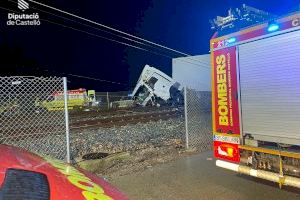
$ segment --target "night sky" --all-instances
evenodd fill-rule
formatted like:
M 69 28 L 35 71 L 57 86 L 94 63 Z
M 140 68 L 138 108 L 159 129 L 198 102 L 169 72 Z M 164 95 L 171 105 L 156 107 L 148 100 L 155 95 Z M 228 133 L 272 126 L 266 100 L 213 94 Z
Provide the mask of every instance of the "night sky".
M 97 37 L 89 34 L 107 37 L 134 45 L 138 45 L 93 28 L 98 26 L 88 24 L 93 27 L 87 27 L 65 19 L 59 18 L 35 9 L 39 9 L 83 22 L 79 20 L 45 8 L 29 2 L 30 8 L 26 13 L 38 12 L 42 21 L 40 26 L 6 26 L 8 12 L 5 8 L 20 12 L 16 4 L 7 0 L 0 0 L 0 60 L 1 76 L 22 75 L 47 76 L 67 76 L 69 81 L 69 88 L 77 88 L 81 87 L 101 91 L 108 91 L 131 90 L 145 64 L 149 64 L 171 75 L 171 57 L 177 57 L 181 55 L 172 52 L 143 46 L 153 53 L 132 48 Z M 218 15 L 225 16 L 230 7 L 240 7 L 243 3 L 277 15 L 283 15 L 299 9 L 300 0 L 212 0 L 208 1 L 192 0 L 103 0 L 63 0 L 36 0 L 49 5 L 81 16 L 129 33 L 183 52 L 192 55 L 206 54 L 209 50 L 209 41 L 213 33 L 210 29 L 208 20 Z M 88 34 L 45 21 L 43 19 L 91 33 Z M 90 80 L 85 78 L 79 78 L 71 75 L 77 75 L 95 78 L 100 80 Z M 104 79 L 115 83 L 99 81 Z

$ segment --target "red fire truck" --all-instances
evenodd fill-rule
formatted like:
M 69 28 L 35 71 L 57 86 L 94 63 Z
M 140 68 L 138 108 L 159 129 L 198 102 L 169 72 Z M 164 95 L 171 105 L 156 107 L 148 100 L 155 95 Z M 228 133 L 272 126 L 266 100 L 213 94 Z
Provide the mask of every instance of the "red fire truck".
M 216 159 L 216 165 L 230 170 L 279 183 L 280 187 L 286 185 L 300 188 L 300 60 L 300 12 L 251 27 L 225 36 L 211 39 L 210 45 L 211 51 L 212 75 L 213 134 L 214 152 Z
M 21 199 L 40 200 L 120 200 L 128 200 L 128 197 L 120 193 L 117 189 L 113 187 L 104 180 L 92 174 L 80 169 L 74 167 L 61 161 L 45 156 L 39 156 L 19 148 L 5 145 L 0 145 L 0 199 L 11 200 Z

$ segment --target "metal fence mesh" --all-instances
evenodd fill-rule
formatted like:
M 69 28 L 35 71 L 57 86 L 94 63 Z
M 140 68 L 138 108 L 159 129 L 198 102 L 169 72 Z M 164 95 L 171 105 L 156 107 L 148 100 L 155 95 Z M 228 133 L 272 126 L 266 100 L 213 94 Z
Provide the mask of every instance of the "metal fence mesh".
M 96 99 L 98 102 L 98 108 L 101 109 L 109 109 L 127 107 L 131 107 L 133 104 L 132 97 L 128 96 L 128 91 L 120 91 L 118 92 L 96 92 Z
M 54 111 L 48 111 L 46 102 L 50 102 L 49 96 L 50 97 L 56 92 L 64 90 L 63 79 L 54 77 L 49 78 L 31 77 L 0 77 L 0 144 L 8 144 L 24 148 L 30 151 L 45 155 L 49 155 L 61 159 L 66 159 L 66 139 L 65 116 L 63 106 L 61 109 Z M 64 102 L 63 94 L 60 102 Z
M 212 148 L 212 133 L 211 129 L 212 125 L 211 120 L 211 91 L 197 91 L 189 88 L 185 88 L 184 97 L 185 95 L 185 108 L 186 140 L 186 144 L 187 148 L 194 148 L 198 151 L 206 151 Z

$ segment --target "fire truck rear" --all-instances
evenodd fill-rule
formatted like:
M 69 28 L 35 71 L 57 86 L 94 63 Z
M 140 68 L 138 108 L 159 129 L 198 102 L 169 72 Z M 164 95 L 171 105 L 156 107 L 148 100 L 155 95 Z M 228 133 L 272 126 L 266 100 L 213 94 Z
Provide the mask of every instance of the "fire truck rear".
M 299 121 L 300 111 L 300 12 L 283 18 L 273 20 L 224 36 L 212 39 L 210 44 L 211 48 L 212 80 L 213 129 L 214 151 L 217 166 L 245 174 L 279 183 L 279 186 L 286 185 L 300 188 L 300 125 Z

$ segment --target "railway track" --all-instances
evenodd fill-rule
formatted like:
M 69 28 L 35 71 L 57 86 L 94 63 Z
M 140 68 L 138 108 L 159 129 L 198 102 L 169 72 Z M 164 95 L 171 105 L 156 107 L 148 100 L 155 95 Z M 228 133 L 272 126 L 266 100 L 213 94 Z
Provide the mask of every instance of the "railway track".
M 180 107 L 179 109 L 169 108 L 159 109 L 145 109 L 127 110 L 108 112 L 104 113 L 90 112 L 84 112 L 83 116 L 78 115 L 79 113 L 72 115 L 70 122 L 70 130 L 75 132 L 80 131 L 85 129 L 118 127 L 132 124 L 145 123 L 152 121 L 166 120 L 183 116 L 183 111 Z M 7 124 L 7 127 L 3 126 L 0 132 L 0 143 L 3 143 L 3 141 L 14 140 L 23 140 L 29 138 L 38 138 L 43 137 L 47 135 L 53 135 L 64 134 L 64 123 L 59 124 L 47 123 L 45 121 L 39 125 L 36 119 L 30 119 L 33 121 L 22 121 L 21 119 L 17 119 L 20 120 L 17 125 Z M 33 126 L 32 127 L 32 123 L 37 123 L 37 125 Z
M 123 126 L 131 124 L 144 123 L 151 121 L 165 120 L 173 118 L 180 117 L 182 114 L 182 112 L 177 110 L 172 111 L 168 110 L 168 111 L 153 112 L 141 113 L 130 115 L 116 116 L 108 118 L 93 119 L 84 121 L 75 122 L 71 123 L 70 129 L 73 130 L 84 129 L 89 128 L 100 127 L 107 128 L 112 127 Z
M 84 121 L 92 119 L 101 119 L 118 117 L 123 116 L 131 116 L 143 114 L 148 114 L 152 113 L 153 114 L 158 113 L 162 113 L 177 110 L 181 111 L 184 108 L 180 107 L 176 109 L 168 107 L 163 107 L 159 108 L 153 107 L 139 107 L 135 108 L 130 108 L 110 110 L 92 111 L 83 111 L 77 112 L 79 111 L 72 112 L 71 110 L 70 115 L 70 119 L 71 123 L 79 121 Z

